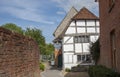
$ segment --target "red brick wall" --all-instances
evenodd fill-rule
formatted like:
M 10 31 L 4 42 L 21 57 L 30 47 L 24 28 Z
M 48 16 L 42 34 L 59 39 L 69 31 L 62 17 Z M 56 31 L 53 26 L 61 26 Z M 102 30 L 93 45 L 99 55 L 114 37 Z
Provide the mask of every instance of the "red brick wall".
M 0 77 L 40 77 L 39 66 L 39 50 L 37 45 L 35 41 L 31 39 L 26 37 L 10 31 L 2 28 L 0 28 Z
M 110 7 L 109 9 L 109 0 L 99 0 L 100 14 L 100 39 L 101 51 L 100 62 L 101 64 L 106 66 L 110 68 L 112 68 L 111 51 L 110 35 L 111 31 L 114 30 L 115 30 L 116 40 L 115 39 L 116 45 L 116 52 L 117 56 L 116 54 L 117 66 L 117 71 L 120 72 L 120 59 L 119 61 L 120 57 L 120 0 L 115 0 L 115 4 L 113 8 L 112 7 L 111 11 L 109 11 Z

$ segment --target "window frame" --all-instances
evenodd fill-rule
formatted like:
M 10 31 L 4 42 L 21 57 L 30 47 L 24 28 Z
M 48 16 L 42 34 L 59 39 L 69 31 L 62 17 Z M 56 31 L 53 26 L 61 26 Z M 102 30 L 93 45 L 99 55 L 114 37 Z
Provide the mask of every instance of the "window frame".
M 74 39 L 74 43 L 89 43 L 90 41 L 90 36 L 88 35 L 83 35 L 79 36 L 75 36 Z

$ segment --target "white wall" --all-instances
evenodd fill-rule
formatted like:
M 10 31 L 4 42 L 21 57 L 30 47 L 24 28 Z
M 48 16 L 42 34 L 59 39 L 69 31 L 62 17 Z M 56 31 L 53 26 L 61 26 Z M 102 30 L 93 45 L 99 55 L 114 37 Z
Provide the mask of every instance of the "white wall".
M 75 55 L 75 53 L 81 53 L 84 52 L 82 53 L 86 52 L 84 53 L 89 53 L 89 43 L 76 43 L 75 45 L 75 49 L 74 46 L 73 41 L 74 43 L 74 37 L 72 36 L 64 36 L 63 39 L 63 45 L 64 43 L 63 48 L 63 55 L 64 61 L 63 59 L 64 68 L 71 68 L 72 66 L 76 66 L 77 64 L 77 55 Z M 99 26 L 98 28 L 99 24 L 99 22 L 100 21 L 96 20 L 97 21 L 95 24 L 95 20 L 86 20 L 86 23 L 85 20 L 78 20 L 77 22 L 76 20 L 77 32 L 79 33 L 89 33 L 87 34 L 92 33 L 96 33 L 96 30 L 98 34 L 99 32 Z M 66 31 L 65 34 L 72 34 L 76 33 L 76 28 L 75 30 L 76 26 L 75 28 L 75 23 L 73 20 L 70 25 Z M 98 38 L 98 35 L 90 35 L 90 40 L 91 42 L 95 42 Z M 74 54 L 74 50 L 75 52 Z M 87 32 L 86 31 L 87 29 Z M 70 52 L 67 52 L 68 51 Z
M 72 21 L 70 24 L 70 26 L 75 26 L 75 21 Z
M 82 53 L 82 44 L 80 43 L 76 44 L 75 45 L 75 53 Z
M 76 33 L 75 27 L 68 27 L 67 32 L 66 30 L 65 34 L 69 34 Z
M 97 33 L 100 33 L 100 28 L 97 28 Z
M 76 25 L 79 26 L 85 26 L 85 20 L 78 20 L 77 22 L 76 20 Z
M 78 33 L 85 33 L 85 27 L 82 28 L 78 27 L 77 30 Z
M 69 44 L 67 45 L 63 45 L 63 51 L 74 51 L 73 46 L 73 44 Z
M 90 36 L 91 43 L 92 42 L 94 42 L 100 37 L 97 35 L 92 36 L 94 35 Z
M 89 43 L 83 43 L 83 52 L 90 52 L 89 49 Z
M 97 33 L 95 31 L 95 27 L 90 28 L 92 27 L 88 27 L 87 29 L 87 33 Z
M 86 20 L 87 24 L 87 26 L 95 26 L 95 20 Z
M 64 64 L 64 69 L 67 68 L 72 69 L 70 68 L 78 65 L 79 64 L 75 63 L 70 63 L 72 64 Z
M 63 39 L 63 43 L 73 43 L 73 37 L 69 36 L 65 36 Z
M 72 66 L 76 66 L 77 64 L 77 56 L 73 54 L 75 53 L 64 53 L 63 58 L 64 56 L 64 58 L 63 62 L 64 60 L 63 64 L 64 68 L 71 68 Z
M 97 20 L 95 21 L 95 20 L 86 20 L 86 21 L 85 20 L 78 20 L 76 22 L 77 31 L 78 33 L 86 33 L 86 29 L 85 28 L 87 27 L 87 33 L 96 33 L 96 30 L 97 30 L 97 33 L 99 33 L 99 27 L 98 27 L 99 26 L 99 21 Z M 76 29 L 75 29 L 75 21 L 73 21 L 70 23 L 70 25 L 65 33 L 65 34 L 73 34 L 76 33 Z M 95 28 L 97 28 L 95 29 Z M 97 27 L 96 27 L 97 26 Z
M 99 26 L 100 24 L 98 20 L 96 22 L 96 26 Z

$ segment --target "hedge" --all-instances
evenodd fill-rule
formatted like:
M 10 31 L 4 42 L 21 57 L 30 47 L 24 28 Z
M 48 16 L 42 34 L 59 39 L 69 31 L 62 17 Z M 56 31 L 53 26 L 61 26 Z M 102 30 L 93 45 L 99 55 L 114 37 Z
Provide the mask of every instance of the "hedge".
M 95 66 L 90 66 L 89 70 L 88 71 L 90 77 L 120 77 L 120 74 L 116 72 L 111 69 L 104 67 L 106 66 L 97 65 Z

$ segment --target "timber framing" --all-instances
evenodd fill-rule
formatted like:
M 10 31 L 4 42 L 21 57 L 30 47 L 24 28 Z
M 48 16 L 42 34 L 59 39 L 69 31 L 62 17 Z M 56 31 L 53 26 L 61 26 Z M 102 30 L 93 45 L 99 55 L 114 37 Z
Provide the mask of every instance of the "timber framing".
M 70 10 L 66 16 L 60 24 L 54 33 L 55 39 L 54 41 L 62 41 L 58 43 L 61 43 L 62 47 L 60 48 L 62 48 L 63 60 L 63 68 L 70 67 L 77 63 L 77 64 L 87 60 L 88 56 L 90 56 L 89 45 L 90 43 L 96 41 L 99 36 L 99 18 L 89 11 L 87 8 L 83 7 L 79 12 L 75 11 L 75 9 L 73 8 L 71 9 L 75 12 L 69 13 L 72 11 Z M 68 15 L 69 14 L 73 14 L 71 13 L 75 14 L 70 18 L 68 16 L 69 20 L 70 21 L 65 21 Z M 63 23 L 67 22 L 66 23 L 66 24 Z M 66 65 L 69 64 L 71 65 Z

